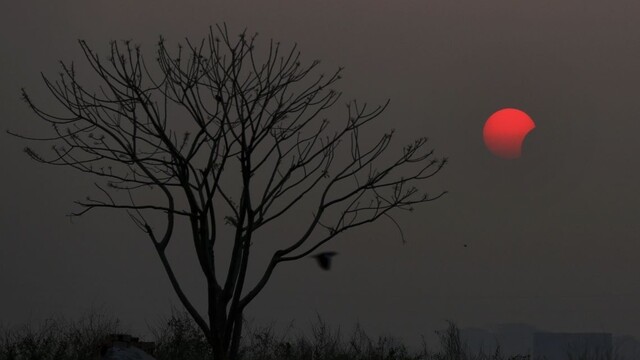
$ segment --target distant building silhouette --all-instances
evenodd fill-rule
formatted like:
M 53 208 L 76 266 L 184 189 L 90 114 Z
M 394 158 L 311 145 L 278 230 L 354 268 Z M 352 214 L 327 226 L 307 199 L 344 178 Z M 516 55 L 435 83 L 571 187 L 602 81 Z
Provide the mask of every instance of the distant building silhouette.
M 469 352 L 476 354 L 481 352 L 485 354 L 494 354 L 499 346 L 501 354 L 506 356 L 527 355 L 532 354 L 533 333 L 541 331 L 532 325 L 521 323 L 504 323 L 490 326 L 488 329 L 482 328 L 467 328 L 461 329 L 461 336 L 468 349 Z
M 476 327 L 463 328 L 460 332 L 462 340 L 467 351 L 473 354 L 483 353 L 489 355 L 494 354 L 499 345 L 501 355 L 508 357 L 517 355 L 530 356 L 530 360 L 540 360 L 545 355 L 547 360 L 553 360 L 557 359 L 568 360 L 568 351 L 573 355 L 573 359 L 606 360 L 640 360 L 640 341 L 632 336 L 620 334 L 614 335 L 607 333 L 556 333 L 544 331 L 529 324 L 519 323 L 504 323 L 491 325 L 486 328 Z
M 564 360 L 572 358 L 584 358 L 602 360 L 612 359 L 613 351 L 613 339 L 611 333 L 565 333 L 535 332 L 533 339 L 533 360 Z
M 625 360 L 629 360 L 640 359 L 640 343 L 637 339 L 632 336 L 626 335 L 619 335 L 613 337 L 614 351 L 614 359 Z

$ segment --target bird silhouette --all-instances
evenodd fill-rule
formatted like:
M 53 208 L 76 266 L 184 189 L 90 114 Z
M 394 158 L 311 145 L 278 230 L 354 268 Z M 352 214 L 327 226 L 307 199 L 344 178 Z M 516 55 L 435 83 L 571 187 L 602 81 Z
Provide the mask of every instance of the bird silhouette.
M 329 270 L 331 265 L 331 258 L 336 255 L 337 255 L 337 252 L 331 251 L 327 251 L 329 252 L 324 252 L 314 255 L 313 257 L 317 260 L 320 267 L 325 270 Z

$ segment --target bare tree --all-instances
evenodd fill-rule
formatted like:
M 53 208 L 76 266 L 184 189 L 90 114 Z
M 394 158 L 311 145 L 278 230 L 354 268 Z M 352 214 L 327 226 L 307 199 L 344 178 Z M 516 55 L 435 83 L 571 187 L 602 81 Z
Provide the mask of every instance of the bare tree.
M 95 185 L 102 195 L 75 202 L 81 207 L 76 216 L 98 208 L 123 209 L 150 239 L 178 297 L 210 342 L 216 359 L 237 359 L 244 310 L 266 285 L 278 264 L 303 258 L 344 232 L 387 216 L 397 225 L 391 210 L 412 210 L 412 206 L 438 199 L 444 192 L 429 197 L 414 186 L 438 173 L 447 160 L 434 158 L 433 150 L 426 150 L 426 137 L 405 146 L 397 156 L 386 155 L 394 131 L 384 134 L 372 142 L 359 135 L 361 130 L 384 111 L 388 103 L 374 108 L 352 102 L 347 105 L 346 119 L 336 126 L 322 117 L 341 95 L 330 87 L 340 78 L 341 68 L 330 75 L 315 74 L 319 61 L 303 66 L 296 46 L 284 52 L 278 42 L 265 43 L 263 52 L 256 51 L 256 35 L 231 37 L 226 26 L 215 26 L 199 44 L 188 41 L 172 53 L 160 38 L 156 56 L 157 67 L 148 67 L 139 48 L 128 41 L 111 43 L 109 56 L 103 59 L 83 41 L 78 42 L 99 83 L 93 91 L 79 83 L 74 66 L 62 63 L 60 78 L 53 81 L 43 75 L 44 82 L 63 110 L 59 115 L 38 107 L 23 89 L 22 96 L 33 111 L 53 128 L 52 136 L 45 138 L 17 135 L 25 139 L 53 142 L 51 154 L 44 156 L 29 147 L 24 150 L 31 158 L 42 163 L 67 166 L 103 179 Z M 180 285 L 165 252 L 181 219 L 190 227 L 194 249 L 207 284 L 208 307 L 206 316 L 198 311 Z M 300 234 L 291 233 L 286 246 L 275 246 L 265 269 L 261 269 L 256 284 L 245 284 L 253 241 L 263 237 L 265 226 L 299 209 L 309 209 L 310 219 Z M 231 244 L 226 272 L 215 271 L 220 242 Z

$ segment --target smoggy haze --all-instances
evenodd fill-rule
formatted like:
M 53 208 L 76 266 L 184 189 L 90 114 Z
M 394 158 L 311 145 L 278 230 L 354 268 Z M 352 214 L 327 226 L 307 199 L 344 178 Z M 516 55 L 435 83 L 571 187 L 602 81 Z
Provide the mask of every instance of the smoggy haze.
M 451 163 L 425 188 L 434 193 L 446 188 L 448 196 L 399 217 L 408 242 L 403 246 L 393 226 L 385 221 L 342 236 L 324 249 L 339 251 L 330 272 L 321 271 L 312 259 L 279 267 L 267 288 L 247 310 L 257 321 L 294 321 L 302 327 L 319 312 L 330 324 L 350 326 L 358 320 L 370 332 L 397 335 L 414 342 L 453 319 L 463 326 L 525 321 L 543 329 L 562 331 L 607 331 L 640 336 L 637 306 L 640 296 L 640 223 L 637 219 L 640 196 L 639 143 L 640 3 L 633 1 L 484 0 L 444 1 L 177 1 L 31 1 L 4 1 L 0 6 L 0 55 L 2 128 L 35 135 L 47 130 L 19 99 L 19 88 L 26 87 L 36 102 L 54 108 L 38 73 L 56 76 L 59 60 L 83 62 L 76 39 L 85 38 L 98 53 L 106 54 L 109 39 L 132 39 L 151 54 L 160 33 L 172 44 L 186 37 L 201 39 L 211 24 L 226 22 L 232 31 L 259 32 L 263 42 L 273 37 L 287 46 L 297 42 L 306 60 L 321 59 L 324 72 L 345 66 L 344 79 L 338 84 L 346 101 L 353 98 L 378 104 L 390 97 L 390 107 L 374 130 L 397 129 L 396 148 L 416 136 L 428 136 L 438 155 L 447 155 Z M 143 329 L 178 302 L 148 239 L 121 212 L 96 212 L 70 222 L 65 215 L 75 209 L 73 201 L 94 193 L 92 179 L 67 169 L 44 166 L 31 161 L 22 151 L 27 142 L 0 134 L 0 150 L 4 155 L 0 215 L 0 320 L 15 324 L 55 314 L 75 316 L 93 306 L 103 307 L 134 329 Z M 495 158 L 483 146 L 481 133 L 484 120 L 502 106 L 524 109 L 538 125 L 526 141 L 522 158 L 512 162 Z M 204 304 L 203 281 L 187 240 L 170 250 L 187 292 Z

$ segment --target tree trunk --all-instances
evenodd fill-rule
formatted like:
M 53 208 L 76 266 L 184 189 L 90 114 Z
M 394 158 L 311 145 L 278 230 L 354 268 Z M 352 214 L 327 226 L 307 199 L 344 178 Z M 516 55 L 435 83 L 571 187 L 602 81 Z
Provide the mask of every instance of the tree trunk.
M 220 331 L 215 339 L 211 339 L 210 344 L 212 348 L 213 356 L 213 360 L 230 360 L 231 358 L 229 354 L 229 348 L 227 344 L 225 344 L 224 337 L 224 331 Z
M 243 320 L 243 315 L 241 310 L 236 315 L 232 320 L 234 324 L 231 336 L 231 340 L 229 352 L 230 354 L 229 360 L 238 360 L 239 349 L 242 332 Z
M 243 320 L 243 316 L 242 311 L 231 316 L 225 321 L 233 323 L 230 329 L 231 334 L 225 334 L 225 324 L 217 324 L 222 325 L 219 329 L 218 336 L 213 336 L 208 340 L 213 352 L 213 360 L 239 360 L 239 351 L 242 332 Z M 231 341 L 226 341 L 223 339 L 228 339 Z
M 230 360 L 228 356 L 227 355 L 227 351 L 223 348 L 225 347 L 218 345 L 220 344 L 212 344 L 213 350 L 213 360 Z

